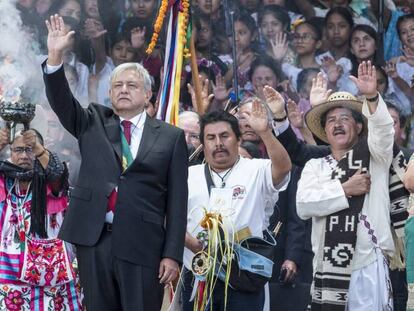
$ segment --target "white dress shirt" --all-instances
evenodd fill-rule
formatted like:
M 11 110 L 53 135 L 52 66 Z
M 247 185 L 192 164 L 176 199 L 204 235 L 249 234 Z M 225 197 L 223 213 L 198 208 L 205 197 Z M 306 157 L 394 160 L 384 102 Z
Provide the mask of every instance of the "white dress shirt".
M 134 161 L 137 155 L 140 143 L 141 143 L 144 125 L 147 116 L 145 111 L 144 111 L 129 120 L 132 124 L 131 125 L 131 142 L 129 147 Z M 105 223 L 112 223 L 113 221 L 114 213 L 111 211 L 107 211 L 105 218 Z M 120 131 L 123 131 L 122 121 L 127 120 L 121 117 L 120 118 Z M 116 189 L 117 192 L 117 186 Z

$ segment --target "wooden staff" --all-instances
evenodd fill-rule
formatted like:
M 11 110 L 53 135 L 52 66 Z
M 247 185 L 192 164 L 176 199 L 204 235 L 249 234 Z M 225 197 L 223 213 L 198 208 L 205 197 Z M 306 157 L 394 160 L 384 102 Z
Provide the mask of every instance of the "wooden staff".
M 195 46 L 195 35 L 194 28 L 195 30 L 194 23 L 193 22 L 192 28 L 192 32 L 190 42 L 191 65 L 192 78 L 194 89 L 196 101 L 197 110 L 200 116 L 204 114 L 204 108 L 202 103 L 202 99 L 201 92 L 202 88 L 200 83 L 199 76 L 198 68 L 196 51 Z

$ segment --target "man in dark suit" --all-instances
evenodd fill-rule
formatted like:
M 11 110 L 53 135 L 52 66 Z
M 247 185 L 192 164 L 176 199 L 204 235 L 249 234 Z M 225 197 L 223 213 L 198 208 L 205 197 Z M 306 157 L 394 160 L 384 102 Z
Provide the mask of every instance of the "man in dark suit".
M 111 76 L 110 95 L 114 109 L 94 104 L 84 110 L 71 93 L 62 68 L 62 54 L 73 38 L 74 32 L 68 32 L 61 17 L 54 15 L 46 23 L 48 30 L 48 60 L 43 65 L 46 91 L 50 104 L 64 127 L 78 140 L 82 159 L 78 180 L 72 192 L 68 211 L 60 232 L 61 238 L 76 245 L 80 276 L 85 295 L 84 302 L 88 311 L 115 310 L 160 310 L 164 283 L 168 283 L 177 278 L 179 271 L 178 265 L 182 261 L 186 223 L 187 199 L 187 175 L 188 155 L 183 131 L 146 115 L 144 107 L 151 97 L 151 82 L 148 72 L 138 63 L 126 63 L 115 68 Z
M 312 260 L 313 256 L 311 242 L 311 221 L 305 221 L 299 218 L 296 211 L 296 201 L 297 183 L 300 178 L 302 168 L 293 165 L 291 172 L 291 176 L 289 184 L 286 190 L 279 193 L 279 198 L 275 207 L 274 212 L 270 219 L 269 229 L 273 231 L 279 221 L 282 223 L 281 229 L 277 238 L 277 243 L 273 268 L 273 274 L 269 283 L 270 299 L 270 311 L 289 310 L 295 310 L 302 311 L 306 309 L 310 296 L 310 285 L 312 282 Z

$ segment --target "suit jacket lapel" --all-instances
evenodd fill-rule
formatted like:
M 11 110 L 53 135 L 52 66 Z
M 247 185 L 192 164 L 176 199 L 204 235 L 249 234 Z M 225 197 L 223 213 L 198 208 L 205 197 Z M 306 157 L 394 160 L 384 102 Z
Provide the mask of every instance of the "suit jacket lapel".
M 120 161 L 121 164 L 122 162 L 122 152 L 120 131 L 120 122 L 119 117 L 115 114 L 112 115 L 112 116 L 108 118 L 106 123 L 104 124 L 106 133 L 110 142 L 112 145 L 117 156 Z
M 140 162 L 142 162 L 145 157 L 152 147 L 156 141 L 158 137 L 159 133 L 159 125 L 155 120 L 151 118 L 147 115 L 146 120 L 144 126 L 143 133 L 139 147 L 137 156 L 135 161 Z

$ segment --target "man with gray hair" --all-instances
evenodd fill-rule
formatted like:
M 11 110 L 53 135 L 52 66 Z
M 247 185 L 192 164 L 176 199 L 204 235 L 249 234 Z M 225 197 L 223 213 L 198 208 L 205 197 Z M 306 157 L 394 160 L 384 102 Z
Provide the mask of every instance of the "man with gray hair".
M 204 155 L 202 150 L 200 150 L 201 141 L 200 140 L 200 117 L 198 113 L 191 111 L 184 111 L 179 114 L 178 119 L 178 127 L 184 131 L 187 147 L 190 157 L 190 161 L 189 165 L 201 164 L 204 159 Z
M 126 63 L 116 67 L 111 75 L 110 95 L 113 109 L 93 104 L 84 110 L 71 93 L 62 68 L 62 52 L 73 38 L 74 31 L 68 32 L 61 17 L 54 15 L 46 23 L 48 30 L 48 60 L 43 64 L 46 91 L 50 104 L 64 127 L 78 140 L 82 157 L 82 162 L 77 182 L 72 192 L 69 208 L 60 232 L 61 238 L 76 245 L 81 283 L 85 296 L 84 302 L 88 310 L 161 310 L 163 283 L 170 283 L 179 276 L 179 264 L 182 260 L 186 227 L 187 195 L 187 173 L 188 155 L 183 131 L 158 120 L 148 117 L 143 109 L 151 97 L 151 81 L 148 72 L 138 63 Z

